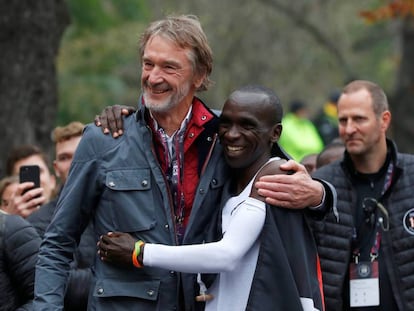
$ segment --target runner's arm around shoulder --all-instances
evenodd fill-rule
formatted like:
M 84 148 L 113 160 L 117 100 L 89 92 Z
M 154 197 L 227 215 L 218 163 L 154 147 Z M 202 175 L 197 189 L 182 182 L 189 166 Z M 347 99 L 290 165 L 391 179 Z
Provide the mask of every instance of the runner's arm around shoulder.
M 258 195 L 265 198 L 266 203 L 275 206 L 293 209 L 300 209 L 307 208 L 311 213 L 322 217 L 330 210 L 336 206 L 336 192 L 332 185 L 325 181 L 312 178 L 303 165 L 293 160 L 286 161 L 276 161 L 272 165 L 276 171 L 271 171 L 269 167 L 262 171 L 257 177 L 257 181 L 254 188 Z
M 259 194 L 259 190 L 258 188 L 254 186 L 263 176 L 272 175 L 283 174 L 287 174 L 290 172 L 288 171 L 284 171 L 280 169 L 280 165 L 287 162 L 285 159 L 277 158 L 273 158 L 273 159 L 262 166 L 256 175 L 255 178 L 252 189 L 251 190 L 250 197 L 266 202 L 266 197 Z

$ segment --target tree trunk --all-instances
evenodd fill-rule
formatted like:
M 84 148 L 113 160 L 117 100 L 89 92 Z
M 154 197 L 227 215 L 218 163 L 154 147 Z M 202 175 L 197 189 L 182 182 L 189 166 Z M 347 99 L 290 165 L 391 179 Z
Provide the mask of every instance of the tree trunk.
M 50 154 L 54 147 L 49 136 L 55 124 L 58 103 L 57 96 L 57 84 L 55 62 L 61 37 L 70 20 L 67 6 L 65 0 L 43 0 L 39 1 L 27 0 L 0 0 L 0 103 L 2 111 L 0 115 L 0 124 L 2 124 L 2 139 L 0 140 L 1 162 L 3 168 L 8 151 L 13 146 L 25 143 L 37 144 Z M 6 174 L 2 168 L 1 175 Z
M 411 16 L 403 21 L 402 29 L 401 33 L 402 37 L 401 39 L 402 49 L 400 66 L 397 77 L 395 90 L 391 99 L 391 109 L 393 113 L 392 130 L 393 137 L 397 143 L 400 151 L 414 153 L 414 128 L 413 124 L 414 118 L 414 16 Z

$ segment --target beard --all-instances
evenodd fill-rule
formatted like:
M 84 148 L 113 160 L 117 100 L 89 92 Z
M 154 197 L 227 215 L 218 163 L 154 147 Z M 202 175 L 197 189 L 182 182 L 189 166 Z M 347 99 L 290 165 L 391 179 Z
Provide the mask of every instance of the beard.
M 144 82 L 142 86 L 145 105 L 148 109 L 154 112 L 163 113 L 169 112 L 173 108 L 177 107 L 188 94 L 190 90 L 191 84 L 190 82 L 184 84 L 173 93 L 164 99 L 160 100 L 152 98 L 151 93 L 151 87 L 148 86 L 148 82 Z M 156 89 L 156 86 L 153 88 Z

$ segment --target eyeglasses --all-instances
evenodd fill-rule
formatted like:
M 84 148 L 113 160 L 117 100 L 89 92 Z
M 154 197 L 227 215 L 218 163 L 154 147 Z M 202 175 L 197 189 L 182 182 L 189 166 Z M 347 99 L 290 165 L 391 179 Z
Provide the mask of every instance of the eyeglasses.
M 366 218 L 366 222 L 369 223 L 373 224 L 375 219 L 375 212 L 377 207 L 382 215 L 378 219 L 378 220 L 381 226 L 384 231 L 388 231 L 389 229 L 389 217 L 388 212 L 382 203 L 377 201 L 375 198 L 364 198 L 362 204 L 363 210 Z

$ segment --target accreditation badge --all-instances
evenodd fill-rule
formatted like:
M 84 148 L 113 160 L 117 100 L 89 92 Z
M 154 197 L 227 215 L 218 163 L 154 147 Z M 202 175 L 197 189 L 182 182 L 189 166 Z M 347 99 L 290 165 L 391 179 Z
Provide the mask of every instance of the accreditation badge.
M 379 292 L 379 284 L 378 261 L 371 262 L 367 261 L 368 262 L 350 263 L 350 307 L 356 307 L 379 306 L 380 301 Z

